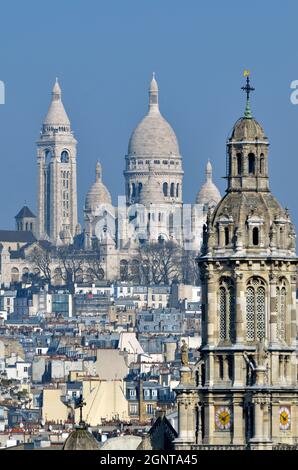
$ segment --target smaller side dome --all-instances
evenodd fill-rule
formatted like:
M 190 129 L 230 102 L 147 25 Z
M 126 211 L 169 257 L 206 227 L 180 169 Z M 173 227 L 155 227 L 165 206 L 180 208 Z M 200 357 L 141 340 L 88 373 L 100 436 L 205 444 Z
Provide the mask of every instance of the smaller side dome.
M 86 196 L 85 203 L 85 210 L 90 211 L 94 210 L 97 207 L 102 204 L 112 205 L 112 201 L 110 193 L 102 181 L 102 171 L 101 164 L 97 161 L 96 168 L 96 179 L 88 192 Z
M 73 430 L 66 440 L 63 446 L 63 450 L 99 450 L 100 448 L 99 442 L 95 438 L 86 428 L 85 426 L 80 426 Z
M 209 205 L 207 206 L 213 205 L 217 205 L 221 198 L 220 192 L 212 180 L 212 166 L 209 160 L 206 166 L 206 180 L 197 195 L 196 200 L 196 204 Z

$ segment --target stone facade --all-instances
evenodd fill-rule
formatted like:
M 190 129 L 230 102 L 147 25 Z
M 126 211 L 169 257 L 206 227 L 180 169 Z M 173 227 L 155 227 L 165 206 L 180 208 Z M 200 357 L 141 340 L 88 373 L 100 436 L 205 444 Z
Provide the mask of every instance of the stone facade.
M 297 445 L 298 434 L 297 343 L 296 279 L 297 261 L 295 250 L 295 232 L 287 210 L 283 210 L 270 191 L 268 173 L 268 141 L 262 128 L 251 115 L 248 101 L 244 117 L 236 123 L 227 145 L 227 176 L 228 184 L 227 193 L 212 213 L 209 212 L 204 232 L 202 254 L 198 260 L 202 276 L 202 344 L 200 348 L 200 357 L 196 365 L 181 371 L 181 382 L 177 389 L 179 413 L 179 436 L 176 442 L 176 449 L 247 449 L 269 449 L 280 444 Z

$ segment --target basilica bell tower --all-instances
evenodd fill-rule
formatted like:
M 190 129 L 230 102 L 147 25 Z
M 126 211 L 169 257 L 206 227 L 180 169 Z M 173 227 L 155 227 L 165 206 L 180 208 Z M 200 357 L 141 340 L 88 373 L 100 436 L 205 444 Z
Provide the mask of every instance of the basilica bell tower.
M 46 239 L 50 241 L 55 245 L 72 243 L 77 227 L 78 222 L 77 213 L 77 190 L 76 167 L 76 146 L 77 142 L 71 129 L 71 125 L 61 98 L 62 94 L 60 86 L 57 79 L 52 91 L 52 100 L 41 130 L 40 137 L 37 143 L 38 189 L 38 237 L 41 239 Z
M 246 94 L 246 106 L 244 114 L 235 124 L 231 135 L 227 142 L 227 191 L 212 213 L 209 211 L 204 231 L 202 253 L 198 259 L 202 282 L 202 342 L 197 363 L 193 365 L 183 363 L 180 383 L 176 390 L 179 412 L 179 435 L 175 444 L 177 449 L 272 449 L 298 445 L 297 333 L 296 288 L 297 258 L 295 251 L 295 231 L 287 209 L 283 209 L 272 194 L 269 187 L 268 156 L 269 143 L 262 126 L 253 118 L 250 107 L 250 95 L 253 90 L 249 76 L 246 72 L 246 83 L 243 89 Z

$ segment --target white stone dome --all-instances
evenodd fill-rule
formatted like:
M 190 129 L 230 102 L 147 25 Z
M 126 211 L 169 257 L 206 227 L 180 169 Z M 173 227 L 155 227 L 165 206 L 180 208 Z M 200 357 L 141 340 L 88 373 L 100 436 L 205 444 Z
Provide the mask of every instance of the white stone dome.
M 149 109 L 148 113 L 137 126 L 131 135 L 128 147 L 128 156 L 142 157 L 151 156 L 162 157 L 160 158 L 177 157 L 180 155 L 178 142 L 175 133 L 170 125 L 160 113 L 158 103 L 158 86 L 154 76 L 153 77 L 149 90 Z
M 102 181 L 102 177 L 101 166 L 99 162 L 97 162 L 96 167 L 96 179 L 88 192 L 86 196 L 85 203 L 85 210 L 90 211 L 95 210 L 99 206 L 103 204 L 112 205 L 112 201 L 110 193 Z
M 221 195 L 218 189 L 212 180 L 212 166 L 209 160 L 206 167 L 206 181 L 205 181 L 197 195 L 196 200 L 196 204 L 208 205 L 213 204 L 211 205 L 217 204 L 221 199 Z
M 62 93 L 58 80 L 57 78 L 52 91 L 52 100 L 43 124 L 46 126 L 51 126 L 49 125 L 56 126 L 63 126 L 70 127 L 70 122 L 64 107 L 61 97 Z

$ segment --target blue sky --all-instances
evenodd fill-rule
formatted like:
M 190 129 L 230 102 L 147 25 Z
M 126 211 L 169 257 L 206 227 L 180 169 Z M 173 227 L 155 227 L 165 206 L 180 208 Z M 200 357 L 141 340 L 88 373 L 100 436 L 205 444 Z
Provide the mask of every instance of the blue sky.
M 6 104 L 0 106 L 0 217 L 0 228 L 13 228 L 15 215 L 25 202 L 36 211 L 36 141 L 50 101 L 50 92 L 57 75 L 63 90 L 63 100 L 78 142 L 78 207 L 81 220 L 84 197 L 94 178 L 95 161 L 101 159 L 104 179 L 116 203 L 116 195 L 124 193 L 123 168 L 130 133 L 147 110 L 147 93 L 152 71 L 156 72 L 159 85 L 161 111 L 176 131 L 184 161 L 184 202 L 193 202 L 203 180 L 206 161 L 209 157 L 213 164 L 215 180 L 223 194 L 225 186 L 225 142 L 234 123 L 243 114 L 245 97 L 240 88 L 243 84 L 242 71 L 250 68 L 256 90 L 252 98 L 252 113 L 262 124 L 271 143 L 269 157 L 271 189 L 283 206 L 288 206 L 294 222 L 298 226 L 297 195 L 298 143 L 298 107 L 290 103 L 290 83 L 298 77 L 298 53 L 297 30 L 298 3 L 294 1 L 213 1 L 203 2 L 196 0 L 54 0 L 43 2 L 36 0 L 2 0 L 0 12 L 0 79 L 6 84 Z

